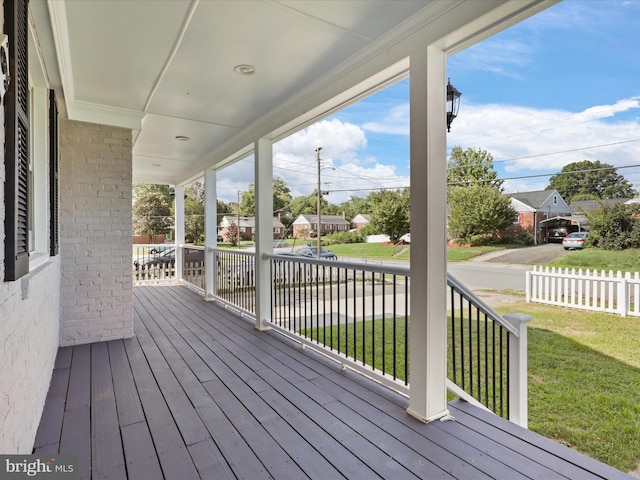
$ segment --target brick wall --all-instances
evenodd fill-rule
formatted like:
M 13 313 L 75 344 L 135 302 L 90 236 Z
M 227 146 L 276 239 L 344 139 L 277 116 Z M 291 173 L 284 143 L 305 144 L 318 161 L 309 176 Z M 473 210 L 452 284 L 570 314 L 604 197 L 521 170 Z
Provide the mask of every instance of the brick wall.
M 0 283 L 0 370 L 0 452 L 6 454 L 21 453 L 30 454 L 48 389 L 58 347 L 59 331 L 60 285 L 60 259 L 58 255 L 17 281 Z M 5 228 L 2 221 L 0 229 Z
M 62 285 L 60 343 L 64 346 L 133 336 L 132 265 L 132 141 L 131 130 L 74 121 L 61 121 L 59 129 L 60 153 L 60 248 L 62 260 Z

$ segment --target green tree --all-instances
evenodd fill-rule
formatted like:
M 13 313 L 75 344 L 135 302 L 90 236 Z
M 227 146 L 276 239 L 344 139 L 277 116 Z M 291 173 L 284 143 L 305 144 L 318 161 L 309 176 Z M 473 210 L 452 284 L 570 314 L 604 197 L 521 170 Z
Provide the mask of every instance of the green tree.
M 476 235 L 493 235 L 512 224 L 517 213 L 511 206 L 509 198 L 505 196 L 494 186 L 478 184 L 466 186 L 450 187 L 448 195 L 449 201 L 449 235 L 453 238 L 466 242 Z
M 618 174 L 613 166 L 599 161 L 584 160 L 565 165 L 559 173 L 551 177 L 547 189 L 556 189 L 569 204 L 572 200 L 585 199 L 599 199 L 632 198 L 636 193 L 628 180 L 623 176 Z
M 491 154 L 485 150 L 468 148 L 464 151 L 460 146 L 456 146 L 451 149 L 451 154 L 447 163 L 447 184 L 450 186 L 459 186 L 477 184 L 487 185 L 495 188 L 501 192 L 502 188 L 503 180 L 498 179 L 498 176 L 493 167 L 493 158 Z
M 280 212 L 288 207 L 292 199 L 289 187 L 288 187 L 283 179 L 279 177 L 275 177 L 273 181 L 273 208 L 274 212 Z M 248 190 L 242 194 L 240 208 L 242 215 L 255 215 L 255 184 L 251 183 Z
M 170 207 L 160 193 L 151 191 L 137 198 L 133 207 L 133 226 L 135 234 L 150 234 L 152 243 L 155 236 L 168 233 L 172 225 L 173 221 Z
M 590 234 L 587 240 L 588 244 L 604 249 L 611 250 L 621 250 L 629 248 L 640 248 L 640 204 L 633 204 L 629 205 L 621 204 L 616 204 L 611 206 L 605 206 L 586 214 L 589 221 L 590 230 Z
M 369 194 L 367 197 L 360 197 L 352 195 L 349 200 L 339 205 L 340 210 L 345 212 L 346 217 L 349 219 L 353 219 L 356 215 L 361 214 L 369 214 L 372 210 L 372 206 Z
M 309 215 L 317 215 L 317 195 L 315 190 L 312 194 L 305 196 L 300 196 L 292 199 L 289 206 L 291 213 L 294 218 L 300 215 L 308 214 Z M 322 213 L 327 213 L 328 202 L 322 196 L 321 201 L 321 205 Z
M 185 241 L 189 243 L 203 243 L 204 239 L 205 207 L 205 196 L 204 185 L 200 182 L 196 181 L 186 187 L 185 188 L 184 213 L 185 211 Z
M 391 241 L 395 242 L 404 234 L 409 232 L 410 226 L 410 195 L 408 189 L 394 191 L 390 190 L 384 190 L 370 194 L 370 198 L 372 206 L 370 224 L 373 229 L 378 233 L 388 235 Z
M 503 180 L 499 179 L 493 167 L 493 156 L 483 149 L 466 149 L 456 146 L 452 150 L 447 166 L 448 195 L 449 211 L 448 224 L 450 237 L 467 242 L 475 235 L 494 235 L 499 231 L 511 225 L 516 214 L 515 210 L 511 207 L 509 198 L 502 194 Z
M 133 197 L 134 201 L 140 198 L 149 193 L 155 193 L 159 194 L 162 199 L 167 205 L 171 206 L 173 202 L 173 188 L 168 185 L 162 184 L 138 183 L 133 185 Z

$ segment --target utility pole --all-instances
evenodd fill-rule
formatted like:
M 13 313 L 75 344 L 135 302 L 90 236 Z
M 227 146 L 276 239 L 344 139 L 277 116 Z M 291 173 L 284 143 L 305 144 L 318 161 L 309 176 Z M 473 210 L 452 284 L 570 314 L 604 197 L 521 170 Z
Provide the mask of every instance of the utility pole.
M 317 258 L 320 259 L 321 257 L 321 192 L 321 167 L 320 152 L 323 148 L 319 146 L 316 150 L 317 158 L 317 229 L 316 233 L 317 239 Z

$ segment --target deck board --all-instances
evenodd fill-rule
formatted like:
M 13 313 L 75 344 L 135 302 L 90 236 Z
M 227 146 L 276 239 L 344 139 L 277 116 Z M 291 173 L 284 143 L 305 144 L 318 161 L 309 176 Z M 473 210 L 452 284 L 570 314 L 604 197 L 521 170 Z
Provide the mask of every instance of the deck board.
M 78 454 L 80 478 L 184 479 L 266 479 L 337 478 L 360 479 L 475 479 L 494 478 L 525 479 L 630 478 L 618 471 L 460 401 L 449 404 L 455 421 L 424 424 L 406 414 L 407 398 L 336 364 L 311 349 L 301 349 L 297 343 L 272 331 L 263 332 L 213 302 L 206 302 L 195 292 L 181 286 L 135 287 L 135 338 L 60 349 L 45 409 L 34 446 L 34 452 Z

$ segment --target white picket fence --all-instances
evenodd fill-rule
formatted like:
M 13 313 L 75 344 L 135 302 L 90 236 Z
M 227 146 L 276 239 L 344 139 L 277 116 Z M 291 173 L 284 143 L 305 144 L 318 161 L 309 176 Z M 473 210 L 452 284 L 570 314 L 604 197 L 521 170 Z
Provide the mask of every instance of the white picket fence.
M 587 310 L 615 313 L 624 316 L 640 316 L 640 273 L 604 271 L 562 268 L 534 267 L 533 271 L 526 271 L 526 301 L 542 303 Z

